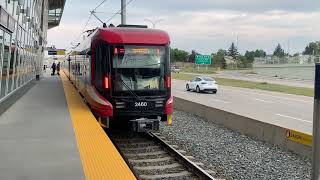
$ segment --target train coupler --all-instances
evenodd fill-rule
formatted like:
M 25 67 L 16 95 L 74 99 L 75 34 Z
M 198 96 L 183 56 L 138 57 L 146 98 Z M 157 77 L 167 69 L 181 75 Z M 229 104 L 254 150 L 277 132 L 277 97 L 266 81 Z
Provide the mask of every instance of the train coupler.
M 131 132 L 141 132 L 154 131 L 158 131 L 159 129 L 159 124 L 160 120 L 159 119 L 155 119 L 139 118 L 141 119 L 137 119 L 131 120 L 129 122 L 129 128 Z

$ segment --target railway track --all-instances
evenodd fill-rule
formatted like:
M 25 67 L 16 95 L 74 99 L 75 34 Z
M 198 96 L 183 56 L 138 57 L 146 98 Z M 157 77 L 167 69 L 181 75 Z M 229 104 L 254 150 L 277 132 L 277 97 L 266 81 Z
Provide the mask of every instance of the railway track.
M 185 151 L 177 149 L 178 147 L 174 145 L 171 145 L 160 136 L 159 134 L 150 132 L 148 133 L 137 135 L 129 135 L 122 133 L 107 132 L 109 136 L 132 170 L 138 179 L 214 179 L 209 173 L 215 173 L 209 170 L 205 171 L 202 167 L 205 166 L 201 163 L 197 163 L 192 161 L 194 158 L 191 156 L 187 156 Z

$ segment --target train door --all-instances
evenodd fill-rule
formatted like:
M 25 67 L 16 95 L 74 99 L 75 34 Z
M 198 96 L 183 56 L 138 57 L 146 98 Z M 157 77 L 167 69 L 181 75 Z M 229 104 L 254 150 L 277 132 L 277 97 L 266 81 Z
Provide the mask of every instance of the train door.
M 110 71 L 110 67 L 109 63 L 110 55 L 109 46 L 105 43 L 98 43 L 95 48 L 93 63 L 94 71 L 92 80 L 93 80 L 92 84 L 96 87 L 97 90 L 107 98 L 110 93 L 111 80 Z

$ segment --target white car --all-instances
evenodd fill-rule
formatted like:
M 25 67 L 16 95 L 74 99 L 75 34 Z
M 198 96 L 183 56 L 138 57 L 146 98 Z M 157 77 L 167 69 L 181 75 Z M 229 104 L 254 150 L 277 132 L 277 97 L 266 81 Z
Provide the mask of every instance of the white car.
M 215 94 L 216 92 L 217 94 L 218 86 L 217 82 L 213 79 L 214 78 L 209 77 L 195 77 L 194 79 L 188 82 L 187 81 L 186 88 L 187 91 L 194 90 L 199 93 L 202 91 L 210 91 Z
M 180 68 L 177 66 L 172 66 L 171 69 L 171 71 L 175 73 L 179 73 L 180 72 Z

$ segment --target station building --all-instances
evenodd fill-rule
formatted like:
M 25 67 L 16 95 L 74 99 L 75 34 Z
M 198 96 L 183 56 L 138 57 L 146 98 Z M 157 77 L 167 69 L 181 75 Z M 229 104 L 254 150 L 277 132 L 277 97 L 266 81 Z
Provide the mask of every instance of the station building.
M 42 68 L 45 49 L 47 42 L 47 30 L 59 25 L 65 4 L 65 0 L 0 0 L 0 103 L 13 94 L 18 90 L 42 74 Z

